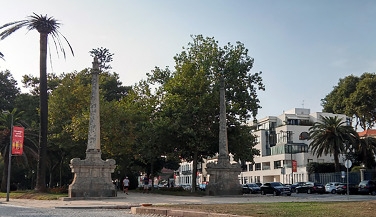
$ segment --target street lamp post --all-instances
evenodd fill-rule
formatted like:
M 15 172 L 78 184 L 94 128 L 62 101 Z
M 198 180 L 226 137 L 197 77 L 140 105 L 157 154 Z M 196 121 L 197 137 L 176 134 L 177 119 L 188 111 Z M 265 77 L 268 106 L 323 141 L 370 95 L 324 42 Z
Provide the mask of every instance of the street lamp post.
M 10 187 L 10 181 L 11 171 L 11 167 L 12 147 L 12 143 L 13 125 L 13 114 L 11 112 L 7 111 L 3 111 L 3 114 L 11 115 L 11 124 L 10 137 L 10 141 L 8 151 L 8 166 L 7 183 L 7 192 L 6 199 L 7 203 L 9 201 Z

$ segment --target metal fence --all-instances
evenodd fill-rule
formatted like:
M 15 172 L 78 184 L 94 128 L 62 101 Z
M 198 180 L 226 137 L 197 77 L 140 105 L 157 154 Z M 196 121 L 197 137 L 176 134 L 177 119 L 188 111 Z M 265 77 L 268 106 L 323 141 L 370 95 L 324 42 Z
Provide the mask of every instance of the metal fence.
M 347 174 L 348 173 L 344 172 L 344 177 L 342 172 L 338 172 L 336 173 L 320 173 L 310 174 L 309 177 L 309 181 L 323 183 L 321 184 L 325 184 L 329 182 L 341 182 L 346 183 L 347 181 Z M 349 172 L 349 183 L 353 183 L 358 184 L 361 180 L 361 172 Z M 365 172 L 364 170 L 364 180 L 374 180 L 376 179 L 376 175 L 374 171 L 370 170 L 366 170 Z

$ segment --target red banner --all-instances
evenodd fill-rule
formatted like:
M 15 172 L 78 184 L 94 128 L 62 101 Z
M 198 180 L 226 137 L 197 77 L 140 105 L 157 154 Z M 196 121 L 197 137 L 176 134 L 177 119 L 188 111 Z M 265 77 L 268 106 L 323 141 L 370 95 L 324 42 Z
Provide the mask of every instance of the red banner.
M 12 142 L 12 155 L 22 155 L 23 151 L 24 133 L 24 128 L 22 127 L 15 126 L 13 127 Z
M 298 161 L 294 160 L 292 162 L 292 170 L 293 172 L 297 172 L 297 162 Z

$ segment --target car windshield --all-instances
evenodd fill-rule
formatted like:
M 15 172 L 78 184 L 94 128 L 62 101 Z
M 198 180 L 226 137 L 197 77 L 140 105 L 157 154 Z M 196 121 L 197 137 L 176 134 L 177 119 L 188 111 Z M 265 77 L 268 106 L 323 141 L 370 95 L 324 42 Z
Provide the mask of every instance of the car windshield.
M 275 187 L 276 186 L 282 186 L 282 184 L 277 182 L 273 182 L 275 183 L 271 183 L 271 186 Z
M 248 184 L 249 187 L 258 187 L 258 185 L 254 184 Z

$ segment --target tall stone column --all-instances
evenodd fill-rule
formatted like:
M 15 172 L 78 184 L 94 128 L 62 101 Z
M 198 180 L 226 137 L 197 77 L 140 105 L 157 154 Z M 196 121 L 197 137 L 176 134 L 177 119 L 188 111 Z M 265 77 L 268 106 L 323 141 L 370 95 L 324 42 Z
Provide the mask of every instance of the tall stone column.
M 225 95 L 224 80 L 225 79 L 221 78 L 220 83 L 220 106 L 219 127 L 219 150 L 218 163 L 223 164 L 231 163 L 229 161 L 228 141 L 227 137 L 226 108 Z
M 111 159 L 104 161 L 101 159 L 100 138 L 100 127 L 99 80 L 98 78 L 100 73 L 98 60 L 95 56 L 92 71 L 92 88 L 90 108 L 90 114 L 88 138 L 88 142 L 86 152 L 86 157 L 83 161 L 79 158 L 73 158 L 70 165 L 72 173 L 74 173 L 74 178 L 68 189 L 69 197 L 81 198 L 96 197 L 116 197 L 116 188 L 112 182 L 111 177 L 111 173 L 113 173 L 116 166 L 115 164 L 115 160 Z
M 217 163 L 207 163 L 207 172 L 210 176 L 209 177 L 209 183 L 205 192 L 209 195 L 237 195 L 242 194 L 242 189 L 239 181 L 238 176 L 241 172 L 241 168 L 239 163 L 230 164 L 228 146 L 227 131 L 226 116 L 226 112 L 225 91 L 224 78 L 222 77 L 220 81 L 220 114 L 219 118 L 220 123 L 219 130 L 219 152 L 218 159 Z

